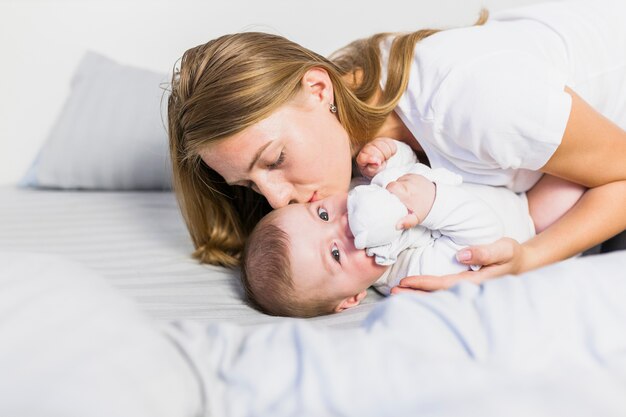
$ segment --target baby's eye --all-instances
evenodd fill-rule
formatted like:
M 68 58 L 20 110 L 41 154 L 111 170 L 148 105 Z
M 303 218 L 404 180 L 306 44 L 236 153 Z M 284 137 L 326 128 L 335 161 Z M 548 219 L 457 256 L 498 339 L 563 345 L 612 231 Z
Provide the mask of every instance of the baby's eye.
M 340 253 L 338 247 L 335 245 L 337 244 L 333 244 L 331 248 L 331 255 L 332 255 L 336 262 L 341 263 L 340 260 Z
M 322 220 L 327 221 L 329 220 L 329 216 L 327 210 L 321 207 L 319 207 L 317 211 L 318 213 L 318 215 Z

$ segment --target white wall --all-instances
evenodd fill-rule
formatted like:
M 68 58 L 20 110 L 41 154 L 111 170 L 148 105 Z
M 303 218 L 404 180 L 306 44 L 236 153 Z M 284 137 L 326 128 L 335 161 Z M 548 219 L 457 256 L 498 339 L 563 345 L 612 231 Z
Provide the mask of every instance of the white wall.
M 75 66 L 85 50 L 92 49 L 124 63 L 167 72 L 186 49 L 225 33 L 248 30 L 261 30 L 283 35 L 322 54 L 326 55 L 353 39 L 382 31 L 413 30 L 427 26 L 440 28 L 472 24 L 483 6 L 492 11 L 534 3 L 540 0 L 386 0 L 375 2 L 360 0 L 319 0 L 304 2 L 292 0 L 107 0 L 0 0 L 0 185 L 15 183 L 21 177 L 42 144 L 58 113 L 69 90 L 68 84 Z

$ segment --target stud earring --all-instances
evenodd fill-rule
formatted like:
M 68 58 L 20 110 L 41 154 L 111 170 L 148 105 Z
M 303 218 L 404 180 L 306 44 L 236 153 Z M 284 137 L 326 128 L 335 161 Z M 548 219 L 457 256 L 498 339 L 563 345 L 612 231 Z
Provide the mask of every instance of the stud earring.
M 336 105 L 335 105 L 332 103 L 330 103 L 329 108 L 331 113 L 335 114 L 336 112 L 337 114 L 337 109 Z

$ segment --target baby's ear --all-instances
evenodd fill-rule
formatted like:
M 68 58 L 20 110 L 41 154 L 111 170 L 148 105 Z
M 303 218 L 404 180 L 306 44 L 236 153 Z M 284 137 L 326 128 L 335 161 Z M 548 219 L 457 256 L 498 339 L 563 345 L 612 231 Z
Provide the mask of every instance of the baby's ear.
M 363 291 L 353 296 L 348 297 L 341 301 L 334 311 L 336 313 L 356 306 L 365 298 L 367 294 L 367 290 L 363 290 Z

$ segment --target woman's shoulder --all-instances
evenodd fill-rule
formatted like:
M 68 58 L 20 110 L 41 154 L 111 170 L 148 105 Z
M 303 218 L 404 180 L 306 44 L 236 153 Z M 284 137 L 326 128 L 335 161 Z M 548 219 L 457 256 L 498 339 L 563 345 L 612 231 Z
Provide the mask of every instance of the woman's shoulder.
M 553 152 L 560 142 L 568 119 L 571 106 L 571 98 L 565 91 L 567 75 L 555 69 L 544 61 L 523 51 L 502 50 L 490 54 L 482 55 L 452 68 L 433 91 L 429 103 L 430 117 L 435 137 L 439 137 L 444 147 L 451 142 L 483 160 L 491 160 L 499 167 L 509 169 L 537 169 Z
M 485 117 L 485 122 L 497 115 L 502 115 L 506 112 L 514 113 L 525 110 L 527 105 L 542 108 L 552 102 L 554 96 L 560 97 L 565 95 L 564 90 L 567 80 L 567 74 L 543 60 L 525 51 L 517 50 L 498 50 L 488 54 L 483 54 L 448 67 L 445 73 L 437 81 L 430 94 L 430 105 L 432 111 L 442 117 L 452 116 L 455 109 L 465 115 L 470 114 L 475 118 Z M 506 119 L 515 115 L 509 113 Z
M 514 55 L 524 56 L 528 54 L 547 59 L 555 53 L 560 53 L 561 45 L 557 43 L 558 37 L 555 33 L 536 21 L 524 20 L 503 22 L 494 20 L 480 26 L 474 26 L 443 30 L 423 40 L 416 45 L 414 56 L 414 63 L 423 71 L 435 72 L 444 75 L 459 68 L 471 70 L 482 62 L 499 56 Z

